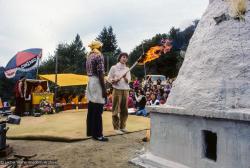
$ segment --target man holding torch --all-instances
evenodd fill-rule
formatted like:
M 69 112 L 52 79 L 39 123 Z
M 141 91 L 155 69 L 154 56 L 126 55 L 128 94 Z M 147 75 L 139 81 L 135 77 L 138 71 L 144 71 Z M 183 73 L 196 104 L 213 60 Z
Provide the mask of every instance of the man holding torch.
M 116 65 L 112 66 L 108 75 L 108 80 L 112 85 L 114 89 L 113 90 L 113 102 L 112 109 L 113 115 L 112 113 L 113 125 L 114 129 L 117 134 L 121 134 L 128 131 L 126 128 L 126 122 L 128 117 L 128 113 L 127 100 L 129 92 L 129 81 L 131 80 L 131 76 L 130 72 L 135 66 L 139 64 L 141 65 L 154 60 L 160 57 L 162 53 L 166 54 L 167 53 L 171 50 L 172 46 L 172 41 L 168 39 L 164 39 L 161 41 L 161 45 L 152 47 L 150 49 L 145 55 L 140 56 L 138 60 L 129 68 L 126 65 L 126 64 L 128 60 L 128 54 L 126 53 L 121 53 L 118 58 L 118 62 Z
M 118 62 L 116 65 L 112 66 L 109 72 L 108 77 L 108 81 L 112 84 L 113 88 L 113 98 L 112 103 L 113 101 L 112 108 L 112 120 L 114 129 L 117 134 L 121 134 L 128 131 L 126 128 L 126 123 L 128 116 L 128 111 L 127 102 L 129 91 L 130 90 L 129 83 L 131 79 L 131 75 L 129 69 L 126 65 L 126 64 L 128 60 L 128 54 L 126 53 L 121 53 L 118 58 Z

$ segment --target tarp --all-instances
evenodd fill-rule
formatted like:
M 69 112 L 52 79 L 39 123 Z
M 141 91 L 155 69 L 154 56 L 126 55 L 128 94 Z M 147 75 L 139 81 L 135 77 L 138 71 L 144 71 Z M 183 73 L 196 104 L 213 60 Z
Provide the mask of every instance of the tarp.
M 69 142 L 74 141 L 87 139 L 90 138 L 86 136 L 86 126 L 85 122 L 87 117 L 87 109 L 83 110 L 74 110 L 66 111 L 58 113 L 51 115 L 43 115 L 40 117 L 33 117 L 31 116 L 27 117 L 23 117 L 20 125 L 11 124 L 7 126 L 11 128 L 7 133 L 7 138 L 10 139 L 36 140 L 59 141 Z M 146 117 L 139 116 L 133 115 L 129 115 L 126 128 L 127 128 L 129 132 L 134 132 L 144 130 L 150 128 L 150 118 Z M 103 126 L 104 129 L 102 133 L 106 136 L 118 135 L 114 131 L 112 121 L 112 112 L 105 112 L 102 114 Z
M 57 85 L 62 87 L 65 86 L 72 86 L 83 85 L 87 85 L 88 81 L 88 76 L 84 75 L 70 74 L 57 74 Z M 48 80 L 54 83 L 55 83 L 55 74 L 49 74 L 45 75 L 39 75 L 40 78 L 46 80 Z

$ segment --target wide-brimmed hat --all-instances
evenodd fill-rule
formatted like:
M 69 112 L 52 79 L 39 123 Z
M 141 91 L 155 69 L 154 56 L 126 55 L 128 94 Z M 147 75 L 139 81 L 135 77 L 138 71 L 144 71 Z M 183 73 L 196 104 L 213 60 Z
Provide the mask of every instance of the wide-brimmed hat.
M 89 47 L 93 50 L 94 49 L 98 49 L 103 46 L 103 43 L 97 40 L 93 40 L 88 46 Z

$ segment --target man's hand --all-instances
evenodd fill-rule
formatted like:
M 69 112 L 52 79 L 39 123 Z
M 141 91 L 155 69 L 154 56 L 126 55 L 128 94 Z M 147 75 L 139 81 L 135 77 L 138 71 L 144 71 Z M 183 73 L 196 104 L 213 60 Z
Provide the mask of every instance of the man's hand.
M 112 84 L 116 84 L 121 80 L 119 79 L 112 79 L 111 82 Z
M 107 97 L 107 95 L 104 81 L 104 77 L 103 73 L 100 73 L 98 76 L 101 86 L 102 90 L 102 97 L 106 99 Z
M 124 82 L 128 83 L 128 80 L 126 76 L 127 76 L 127 73 L 126 73 L 121 77 L 126 81 Z
M 128 82 L 128 80 L 125 75 L 123 78 L 124 79 L 127 84 Z

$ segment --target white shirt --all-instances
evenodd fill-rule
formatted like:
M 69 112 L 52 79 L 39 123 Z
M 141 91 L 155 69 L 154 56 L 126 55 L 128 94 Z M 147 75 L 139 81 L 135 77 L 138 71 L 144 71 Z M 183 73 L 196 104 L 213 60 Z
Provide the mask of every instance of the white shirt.
M 108 76 L 108 80 L 111 84 L 111 81 L 119 78 L 123 76 L 129 69 L 125 64 L 121 64 L 119 61 L 116 65 L 112 66 L 109 72 Z M 128 79 L 128 84 L 124 79 L 123 77 L 117 84 L 112 84 L 113 88 L 121 90 L 128 90 L 130 89 L 129 84 L 128 85 L 129 81 L 130 83 L 131 77 L 130 71 L 126 74 L 126 78 Z
M 153 106 L 159 105 L 160 101 L 159 103 L 159 100 L 156 99 L 153 103 L 152 99 L 150 102 L 150 105 L 155 105 Z

